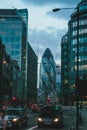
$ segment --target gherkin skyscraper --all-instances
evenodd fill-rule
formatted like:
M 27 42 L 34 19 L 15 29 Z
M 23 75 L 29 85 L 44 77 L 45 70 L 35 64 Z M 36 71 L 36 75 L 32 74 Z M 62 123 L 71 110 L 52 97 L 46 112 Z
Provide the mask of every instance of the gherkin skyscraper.
M 42 57 L 42 61 L 40 67 L 40 86 L 39 86 L 41 90 L 41 98 L 45 104 L 48 100 L 49 101 L 51 102 L 55 101 L 56 95 L 56 72 L 54 59 L 52 54 L 49 48 L 47 48 L 44 53 Z

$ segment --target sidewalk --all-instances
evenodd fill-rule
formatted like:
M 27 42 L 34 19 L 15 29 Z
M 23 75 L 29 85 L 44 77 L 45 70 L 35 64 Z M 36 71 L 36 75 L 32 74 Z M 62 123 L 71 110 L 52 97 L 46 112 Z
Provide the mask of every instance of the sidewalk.
M 79 130 L 87 130 L 87 111 L 84 109 L 81 110 L 82 123 L 79 124 Z

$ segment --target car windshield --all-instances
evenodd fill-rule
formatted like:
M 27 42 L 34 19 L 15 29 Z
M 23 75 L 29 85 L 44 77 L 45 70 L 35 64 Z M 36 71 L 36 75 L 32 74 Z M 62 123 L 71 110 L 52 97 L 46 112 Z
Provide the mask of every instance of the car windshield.
M 50 107 L 46 107 L 42 109 L 40 113 L 40 116 L 47 117 L 45 116 L 52 117 L 57 116 L 59 111 L 60 110 Z
M 8 115 L 19 115 L 19 111 L 17 110 L 7 110 L 6 113 Z

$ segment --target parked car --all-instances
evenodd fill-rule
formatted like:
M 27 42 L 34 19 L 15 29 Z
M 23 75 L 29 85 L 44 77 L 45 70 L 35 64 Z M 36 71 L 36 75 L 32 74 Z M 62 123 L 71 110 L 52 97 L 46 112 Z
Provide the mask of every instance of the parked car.
M 46 106 L 42 108 L 39 114 L 39 116 L 37 120 L 38 125 L 38 129 L 39 128 L 43 126 L 50 125 L 51 127 L 51 125 L 56 127 L 64 125 L 63 124 L 63 115 L 62 108 L 55 106 Z
M 11 121 L 13 127 L 21 128 L 23 125 L 27 125 L 28 123 L 28 117 L 26 113 L 26 110 L 22 108 L 9 108 L 7 109 L 6 110 L 6 114 L 8 117 L 9 121 Z

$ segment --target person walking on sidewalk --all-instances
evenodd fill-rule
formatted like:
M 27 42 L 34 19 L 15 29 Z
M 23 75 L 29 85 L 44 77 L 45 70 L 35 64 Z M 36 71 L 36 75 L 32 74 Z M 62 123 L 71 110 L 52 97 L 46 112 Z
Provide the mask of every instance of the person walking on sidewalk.
M 6 127 L 7 122 L 8 118 L 5 114 L 5 110 L 1 109 L 0 110 L 0 130 L 7 130 Z

